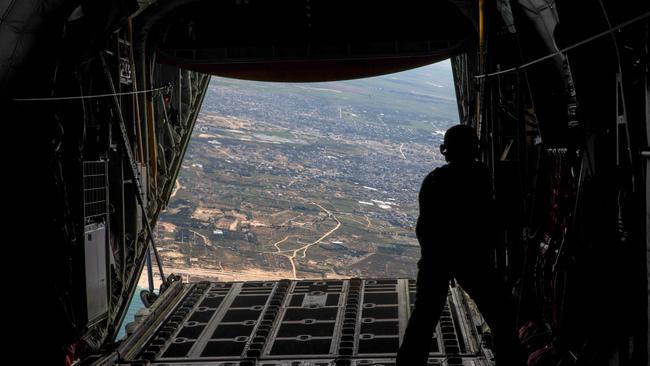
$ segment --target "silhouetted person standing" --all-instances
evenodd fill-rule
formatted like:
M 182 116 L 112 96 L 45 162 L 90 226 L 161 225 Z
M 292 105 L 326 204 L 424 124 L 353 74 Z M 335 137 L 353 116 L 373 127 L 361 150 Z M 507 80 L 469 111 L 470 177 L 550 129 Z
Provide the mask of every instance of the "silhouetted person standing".
M 478 140 L 473 129 L 465 124 L 452 127 L 446 132 L 441 150 L 448 163 L 434 170 L 424 179 L 419 195 L 420 212 L 416 228 L 416 233 L 421 249 L 421 257 L 418 269 L 415 306 L 410 318 L 397 359 L 397 366 L 415 366 L 426 365 L 434 330 L 446 301 L 450 281 L 453 277 L 475 302 L 492 331 L 494 340 L 497 365 L 515 365 L 519 347 L 515 334 L 511 296 L 499 273 L 494 267 L 493 256 L 496 240 L 491 178 L 488 169 L 476 159 L 479 151 Z

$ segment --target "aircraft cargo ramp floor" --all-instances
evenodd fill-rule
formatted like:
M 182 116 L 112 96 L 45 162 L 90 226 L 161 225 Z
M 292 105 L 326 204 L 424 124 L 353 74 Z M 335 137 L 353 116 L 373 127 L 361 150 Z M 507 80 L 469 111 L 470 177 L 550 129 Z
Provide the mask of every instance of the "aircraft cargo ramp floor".
M 203 282 L 188 284 L 176 282 L 131 327 L 131 334 L 112 355 L 98 360 L 97 364 L 210 365 L 308 366 L 343 365 L 394 365 L 394 358 L 406 326 L 415 292 L 415 281 L 404 279 L 349 279 L 345 280 L 319 280 L 236 282 Z M 480 318 L 459 288 L 451 288 L 446 306 L 433 339 L 430 360 L 431 365 L 463 365 L 490 366 L 490 351 L 481 344 Z

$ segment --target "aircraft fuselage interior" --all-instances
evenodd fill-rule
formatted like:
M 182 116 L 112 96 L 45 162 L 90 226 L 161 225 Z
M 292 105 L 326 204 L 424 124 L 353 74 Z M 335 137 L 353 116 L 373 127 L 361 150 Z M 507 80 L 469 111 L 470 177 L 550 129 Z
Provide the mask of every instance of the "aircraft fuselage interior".
M 414 300 L 415 280 L 406 278 L 289 279 L 277 281 L 190 282 L 163 271 L 153 231 L 172 194 L 211 76 L 261 81 L 302 83 L 356 79 L 398 72 L 450 59 L 460 122 L 475 129 L 481 144 L 480 159 L 489 169 L 502 222 L 494 263 L 502 272 L 517 302 L 517 331 L 529 365 L 648 365 L 648 302 L 650 250 L 650 92 L 648 80 L 649 2 L 633 0 L 442 0 L 438 1 L 246 0 L 46 0 L 0 1 L 0 86 L 4 120 L 21 147 L 10 154 L 16 173 L 7 177 L 7 194 L 21 197 L 7 227 L 18 234 L 7 258 L 19 258 L 25 269 L 12 269 L 12 283 L 29 271 L 39 281 L 16 283 L 37 305 L 19 339 L 52 365 L 392 365 Z M 432 343 L 430 365 L 493 365 L 488 331 L 481 326 L 481 317 L 459 287 L 452 287 Z M 162 284 L 123 339 L 116 339 L 142 271 L 160 274 Z

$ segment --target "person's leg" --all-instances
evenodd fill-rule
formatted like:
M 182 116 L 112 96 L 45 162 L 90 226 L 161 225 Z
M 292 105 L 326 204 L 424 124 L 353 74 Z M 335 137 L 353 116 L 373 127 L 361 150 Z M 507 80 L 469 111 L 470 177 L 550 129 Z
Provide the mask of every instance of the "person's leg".
M 419 269 L 417 279 L 415 305 L 408 322 L 402 343 L 398 352 L 396 362 L 397 366 L 423 366 L 427 365 L 427 361 L 432 341 L 433 334 L 447 297 L 450 276 L 446 273 L 427 266 L 419 264 Z
M 516 335 L 515 314 L 515 309 L 511 293 L 497 271 L 491 268 L 484 268 L 479 271 L 473 270 L 468 272 L 464 271 L 455 275 L 461 286 L 475 302 L 481 314 L 491 329 L 493 337 L 496 362 L 497 366 L 518 366 L 523 365 L 521 346 Z

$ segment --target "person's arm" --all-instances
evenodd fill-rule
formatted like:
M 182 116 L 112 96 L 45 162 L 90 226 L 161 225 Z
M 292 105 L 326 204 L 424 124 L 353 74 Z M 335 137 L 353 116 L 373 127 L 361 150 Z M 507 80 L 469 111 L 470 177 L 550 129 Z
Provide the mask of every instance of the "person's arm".
M 416 235 L 421 248 L 421 255 L 423 259 L 431 257 L 435 243 L 438 238 L 435 237 L 436 233 L 436 229 L 440 227 L 441 222 L 440 207 L 442 198 L 440 190 L 438 172 L 434 171 L 425 178 L 422 184 L 419 194 L 419 214 L 416 226 Z

